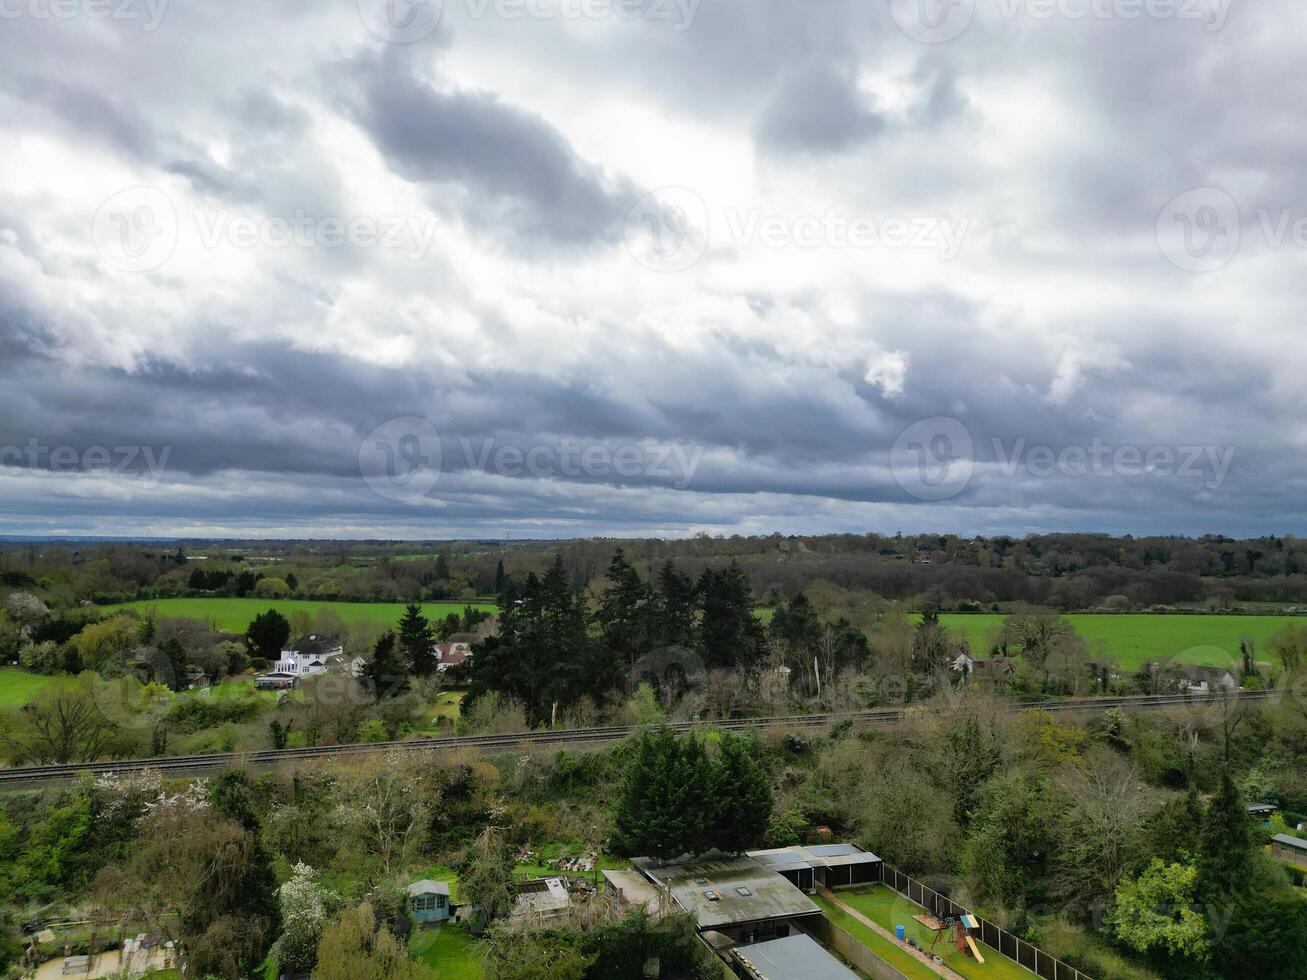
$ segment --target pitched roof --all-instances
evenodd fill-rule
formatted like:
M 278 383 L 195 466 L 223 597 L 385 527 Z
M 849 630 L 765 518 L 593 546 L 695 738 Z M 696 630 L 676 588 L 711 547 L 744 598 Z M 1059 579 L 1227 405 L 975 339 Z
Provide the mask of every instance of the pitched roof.
M 1272 839 L 1273 841 L 1295 849 L 1307 851 L 1307 840 L 1286 834 L 1277 834 Z
M 343 645 L 334 638 L 314 634 L 296 640 L 282 652 L 302 656 L 323 657 L 335 651 Z
M 450 895 L 450 888 L 446 882 L 423 879 L 408 885 L 406 892 L 410 897 L 429 894 Z

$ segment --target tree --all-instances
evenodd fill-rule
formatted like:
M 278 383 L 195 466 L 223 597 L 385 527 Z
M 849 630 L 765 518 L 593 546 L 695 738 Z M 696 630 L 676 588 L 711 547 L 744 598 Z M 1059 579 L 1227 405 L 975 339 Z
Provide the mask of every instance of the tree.
M 12 753 L 17 762 L 62 764 L 94 761 L 110 753 L 118 741 L 119 731 L 102 712 L 94 694 L 93 680 L 88 679 L 61 685 L 41 691 L 19 712 L 16 730 L 11 733 Z
M 136 620 L 127 616 L 116 616 L 102 622 L 88 625 L 72 640 L 72 646 L 77 651 L 84 669 L 96 669 L 120 656 L 135 644 L 137 637 Z
M 426 677 L 435 672 L 436 662 L 433 648 L 435 641 L 434 631 L 430 623 L 422 613 L 421 607 L 416 604 L 408 604 L 398 627 L 398 642 L 413 674 L 420 677 Z
M 277 890 L 283 931 L 272 948 L 282 973 L 308 973 L 316 966 L 318 948 L 329 919 L 329 903 L 334 896 L 319 884 L 315 870 L 302 862 L 292 869 L 291 878 Z
M 401 757 L 389 753 L 382 766 L 352 773 L 342 786 L 336 821 L 349 830 L 352 842 L 366 854 L 374 855 L 379 859 L 383 873 L 389 873 L 394 863 L 402 864 L 422 845 L 429 823 L 430 813 L 422 794 L 403 767 Z
M 732 562 L 726 569 L 719 571 L 705 570 L 696 586 L 696 594 L 703 610 L 697 628 L 697 644 L 707 667 L 741 667 L 750 669 L 758 665 L 764 650 L 764 629 L 754 613 L 754 601 L 748 579 L 736 562 Z
M 782 602 L 776 609 L 769 630 L 771 635 L 785 641 L 792 648 L 802 652 L 810 652 L 816 648 L 822 632 L 822 627 L 816 611 L 804 593 L 800 592 L 793 597 L 788 604 Z
M 516 902 L 518 890 L 514 873 L 516 862 L 511 846 L 497 829 L 488 824 L 477 837 L 460 872 L 459 881 L 463 900 L 472 907 L 472 926 L 475 932 L 484 932 L 493 921 L 511 914 Z
M 365 904 L 344 912 L 324 930 L 316 955 L 317 965 L 312 974 L 314 980 L 434 980 L 435 974 L 423 965 L 413 960 L 385 923 L 379 923 L 371 905 Z
M 1290 623 L 1270 638 L 1270 647 L 1286 673 L 1292 673 L 1302 666 L 1307 665 L 1307 627 Z
M 662 566 L 659 574 L 656 592 L 653 598 L 650 632 L 658 645 L 689 646 L 693 643 L 696 611 L 694 584 L 669 561 Z
M 497 563 L 495 576 L 494 591 L 496 596 L 502 595 L 506 588 L 507 580 L 503 562 L 501 558 Z
M 245 635 L 246 641 L 253 655 L 271 661 L 277 660 L 290 638 L 290 625 L 286 618 L 274 609 L 268 611 L 255 617 L 248 627 Z
M 685 789 L 681 750 L 672 731 L 666 727 L 640 733 L 632 745 L 632 758 L 627 768 L 615 814 L 613 844 L 618 853 L 630 856 L 648 856 L 660 860 L 670 860 L 687 852 L 687 838 L 694 834 L 687 822 L 702 826 L 704 814 L 688 814 L 684 807 Z
M 396 633 L 387 631 L 377 640 L 370 658 L 363 666 L 361 676 L 368 689 L 377 700 L 397 696 L 406 687 L 407 679 L 406 667 L 404 655 L 398 647 Z
M 1216 793 L 1208 804 L 1199 840 L 1198 857 L 1201 891 L 1206 896 L 1235 893 L 1245 889 L 1252 863 L 1254 848 L 1247 811 L 1226 766 Z
M 1116 906 L 1111 918 L 1112 929 L 1124 945 L 1142 954 L 1204 962 L 1211 953 L 1207 921 L 1193 906 L 1197 898 L 1199 871 L 1193 864 L 1165 863 L 1155 857 L 1138 878 L 1124 880 L 1116 891 Z
M 584 980 L 596 957 L 583 955 L 574 945 L 580 934 L 569 931 L 525 932 L 500 925 L 490 930 L 485 941 L 487 975 L 490 980 Z
M 607 646 L 630 665 L 650 647 L 651 603 L 654 591 L 642 580 L 634 567 L 626 560 L 622 550 L 618 549 L 611 560 L 607 574 L 608 585 L 603 590 L 596 618 Z
M 212 811 L 202 780 L 181 793 L 154 803 L 143 819 L 137 841 L 126 864 L 103 869 L 94 888 L 102 904 L 123 916 L 147 923 L 153 933 L 178 944 L 189 975 L 245 976 L 263 956 L 276 929 L 276 902 L 267 886 L 272 877 L 265 858 L 259 857 L 254 833 Z
M 713 789 L 710 799 L 712 818 L 709 828 L 711 843 L 721 850 L 734 853 L 761 846 L 771 818 L 773 798 L 770 782 L 765 772 L 752 756 L 747 737 L 727 733 L 719 744 L 720 756 L 713 778 Z

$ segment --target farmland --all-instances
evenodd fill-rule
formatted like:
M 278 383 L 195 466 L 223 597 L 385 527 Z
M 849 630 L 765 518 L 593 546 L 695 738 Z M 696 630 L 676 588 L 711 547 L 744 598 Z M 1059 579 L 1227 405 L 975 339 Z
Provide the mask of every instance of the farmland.
M 60 677 L 39 675 L 12 668 L 2 668 L 0 672 L 0 707 L 21 706 L 31 700 L 40 690 L 60 682 Z
M 1071 614 L 1066 617 L 1087 641 L 1096 655 L 1105 655 L 1130 671 L 1149 661 L 1172 658 L 1178 661 L 1198 665 L 1225 666 L 1239 662 L 1240 641 L 1245 637 L 1253 638 L 1259 661 L 1272 659 L 1269 647 L 1269 638 L 1295 619 L 1281 616 L 1150 614 Z M 944 614 L 939 618 L 946 627 L 967 637 L 975 655 L 984 656 L 1005 617 L 1001 614 Z
M 127 608 L 143 615 L 152 610 L 158 618 L 183 618 L 214 622 L 221 630 L 242 633 L 256 616 L 274 608 L 287 617 L 296 612 L 303 612 L 311 616 L 325 608 L 330 608 L 348 623 L 369 622 L 392 625 L 403 615 L 405 607 L 403 603 L 367 603 L 248 598 L 171 598 L 143 601 L 104 607 L 105 613 Z M 435 602 L 422 604 L 424 615 L 434 621 L 453 613 L 461 614 L 466 605 L 493 612 L 494 605 L 485 603 Z

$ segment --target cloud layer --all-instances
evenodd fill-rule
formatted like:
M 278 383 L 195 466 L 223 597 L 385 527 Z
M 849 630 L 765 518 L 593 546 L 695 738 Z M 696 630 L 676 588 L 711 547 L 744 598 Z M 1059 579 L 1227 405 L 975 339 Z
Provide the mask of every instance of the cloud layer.
M 386 26 L 386 4 L 175 0 L 66 8 L 24 0 L 0 24 L 0 477 L 0 533 L 481 537 L 905 530 L 1285 533 L 1300 527 L 1307 473 L 1301 326 L 1307 234 L 1299 52 L 1307 11 L 1293 2 L 1178 4 L 1135 17 L 1137 4 L 976 2 L 957 37 L 930 36 L 915 4 L 734 0 L 595 4 L 449 0 Z

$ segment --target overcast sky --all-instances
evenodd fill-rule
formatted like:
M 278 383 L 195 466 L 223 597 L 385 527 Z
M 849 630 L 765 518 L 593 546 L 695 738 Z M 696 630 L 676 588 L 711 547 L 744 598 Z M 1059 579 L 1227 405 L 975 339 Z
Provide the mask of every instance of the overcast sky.
M 0 0 L 0 533 L 381 537 L 645 535 L 843 531 L 1301 533 L 1307 492 L 1306 145 L 1303 140 L 1307 6 L 1292 0 L 444 0 Z

